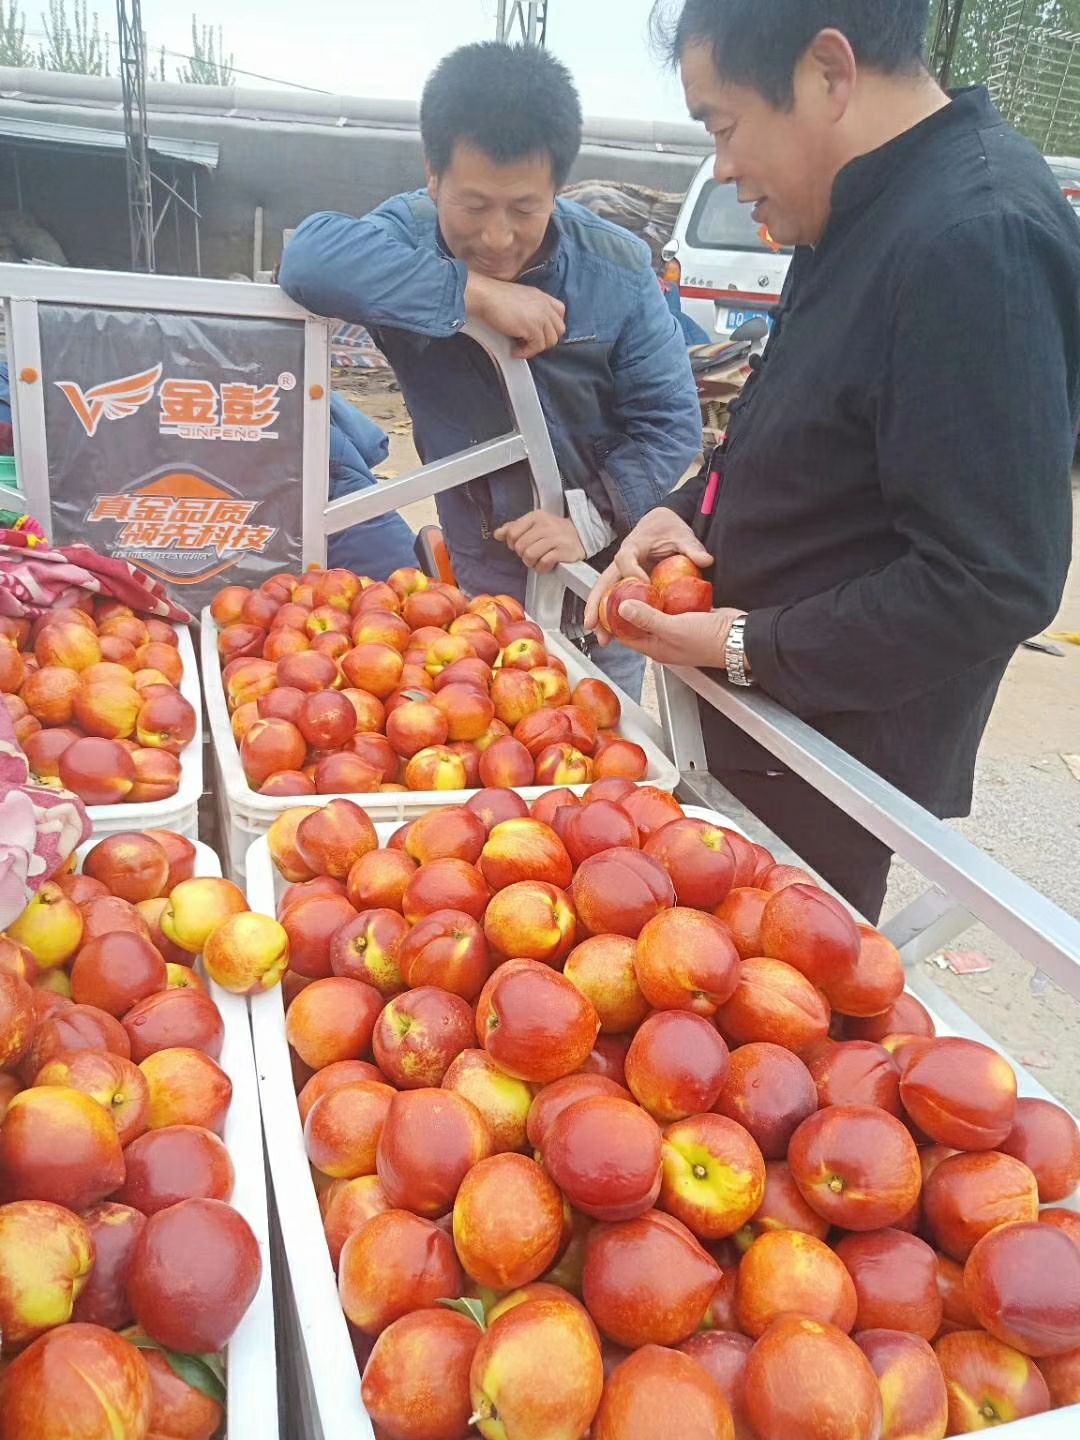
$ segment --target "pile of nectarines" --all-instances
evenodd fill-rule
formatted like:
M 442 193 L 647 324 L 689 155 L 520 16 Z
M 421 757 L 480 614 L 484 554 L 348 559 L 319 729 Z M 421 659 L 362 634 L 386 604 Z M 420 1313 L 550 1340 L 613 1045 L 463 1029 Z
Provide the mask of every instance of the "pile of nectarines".
M 301 579 L 277 575 L 254 591 L 232 585 L 219 593 L 210 607 L 216 621 L 224 689 L 245 778 L 252 789 L 270 796 L 476 789 L 481 786 L 582 785 L 603 777 L 645 778 L 648 760 L 642 747 L 619 736 L 620 703 L 614 690 L 601 680 L 585 679 L 571 689 L 563 661 L 546 649 L 543 633 L 514 597 L 483 595 L 470 601 L 458 590 L 412 569 L 398 570 L 384 584 L 337 569 L 307 572 Z
M 995 1051 L 965 1039 L 936 1037 L 929 1012 L 906 991 L 899 953 L 810 878 L 724 826 L 686 816 L 671 794 L 609 778 L 578 796 L 564 787 L 527 804 L 517 792 L 493 788 L 404 825 L 383 848 L 367 813 L 345 797 L 283 814 L 268 835 L 282 882 L 278 917 L 291 942 L 285 1017 L 305 1143 L 369 1412 L 381 1440 L 582 1440 L 938 1440 L 1080 1401 L 1080 1216 L 1059 1206 L 1080 1185 L 1080 1131 L 1065 1110 L 1042 1100 L 1018 1100 L 1014 1071 Z
M 69 869 L 47 884 L 0 940 L 0 1431 L 1 1440 L 155 1440 L 209 1440 L 220 1432 L 223 1390 L 214 1366 L 189 1357 L 211 1357 L 224 1348 L 255 1295 L 261 1276 L 260 1248 L 246 1220 L 230 1205 L 235 1173 L 222 1136 L 232 1097 L 232 1082 L 218 1063 L 225 1037 L 222 1016 L 193 965 L 201 951 L 236 989 L 256 984 L 267 968 L 267 929 L 277 933 L 278 960 L 284 966 L 284 933 L 270 917 L 249 916 L 243 894 L 228 881 L 194 875 L 195 846 L 171 831 L 111 835 L 88 851 L 80 874 Z M 249 919 L 262 922 L 255 939 L 234 929 Z
M 179 755 L 196 734 L 196 711 L 178 689 L 184 670 L 173 626 L 159 619 L 138 616 L 127 606 L 108 598 L 85 596 L 62 608 L 53 608 L 35 620 L 0 617 L 0 691 L 33 774 L 41 783 L 71 790 L 88 805 L 141 804 L 167 799 L 178 793 L 181 775 Z

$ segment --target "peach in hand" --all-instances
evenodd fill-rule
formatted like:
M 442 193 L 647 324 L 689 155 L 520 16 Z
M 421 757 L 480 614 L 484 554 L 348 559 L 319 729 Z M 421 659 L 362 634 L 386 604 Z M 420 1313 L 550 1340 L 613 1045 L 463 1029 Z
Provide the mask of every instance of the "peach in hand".
M 622 614 L 621 607 L 625 602 L 632 601 L 660 610 L 663 606 L 661 593 L 647 582 L 630 578 L 620 580 L 606 591 L 600 600 L 599 613 L 599 624 L 618 640 L 640 640 L 645 638 L 645 632 Z

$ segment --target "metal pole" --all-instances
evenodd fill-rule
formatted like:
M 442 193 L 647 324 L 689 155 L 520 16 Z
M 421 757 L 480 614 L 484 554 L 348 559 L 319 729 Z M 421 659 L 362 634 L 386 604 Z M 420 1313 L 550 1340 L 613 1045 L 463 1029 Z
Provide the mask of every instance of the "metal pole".
M 546 40 L 549 0 L 498 0 L 496 24 L 496 39 L 508 44 L 516 39 L 525 44 L 543 46 Z
M 192 167 L 191 173 L 192 203 L 196 276 L 202 277 L 200 218 L 198 206 L 197 175 L 197 167 Z
M 154 273 L 156 266 L 152 184 L 149 157 L 145 85 L 145 45 L 141 19 L 141 0 L 128 0 L 116 0 L 119 62 L 123 101 L 126 150 L 130 244 L 132 270 Z
M 959 36 L 960 25 L 965 6 L 967 0 L 941 0 L 935 38 L 932 51 L 931 62 L 936 71 L 938 79 L 942 86 L 947 86 Z

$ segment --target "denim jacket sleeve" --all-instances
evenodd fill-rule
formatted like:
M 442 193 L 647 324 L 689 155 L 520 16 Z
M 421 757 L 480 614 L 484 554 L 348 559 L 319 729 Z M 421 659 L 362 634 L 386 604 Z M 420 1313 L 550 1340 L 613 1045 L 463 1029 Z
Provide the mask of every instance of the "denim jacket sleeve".
M 408 196 L 395 196 L 361 219 L 330 212 L 314 214 L 299 226 L 285 250 L 280 267 L 280 284 L 290 297 L 313 313 L 371 327 L 390 326 L 434 338 L 456 335 L 466 320 L 464 294 L 467 276 L 466 265 L 441 253 L 435 245 L 427 243 Z
M 684 338 L 649 265 L 643 265 L 637 276 L 637 294 L 612 353 L 616 414 L 621 436 L 601 455 L 602 473 L 615 514 L 616 528 L 627 532 L 676 485 L 702 448 L 702 428 L 699 403 Z

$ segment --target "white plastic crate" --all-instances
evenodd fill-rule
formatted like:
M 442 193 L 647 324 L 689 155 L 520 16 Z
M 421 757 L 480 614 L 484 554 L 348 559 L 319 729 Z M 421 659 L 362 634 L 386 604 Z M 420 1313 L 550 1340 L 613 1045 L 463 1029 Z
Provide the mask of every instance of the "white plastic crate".
M 221 668 L 217 648 L 218 628 L 207 608 L 201 616 L 202 635 L 201 642 L 202 675 L 214 752 L 215 782 L 229 873 L 242 880 L 248 846 L 266 832 L 283 810 L 339 798 L 334 796 L 264 797 L 249 787 L 240 762 L 221 679 Z M 384 820 L 400 823 L 446 805 L 462 804 L 475 792 L 471 790 L 351 794 L 345 797 L 364 807 L 375 821 Z M 626 716 L 619 729 L 624 737 L 641 745 L 649 759 L 644 783 L 672 792 L 680 781 L 677 769 L 669 757 Z M 547 648 L 565 662 L 571 687 L 584 678 L 607 679 L 582 654 L 560 636 L 547 635 Z M 551 786 L 543 785 L 520 788 L 519 793 L 530 803 Z M 581 794 L 586 786 L 569 787 Z
M 252 1025 L 267 1148 L 276 1207 L 283 1238 L 281 1261 L 288 1266 L 291 1329 L 303 1341 L 300 1351 L 281 1356 L 281 1364 L 293 1371 L 293 1393 L 308 1397 L 303 1413 L 286 1416 L 289 1440 L 372 1440 L 373 1430 L 361 1403 L 359 1370 L 339 1297 L 305 1149 L 285 1032 L 281 987 L 251 1000 Z M 1080 1432 L 1080 1405 L 997 1428 L 1002 1440 L 1076 1440 Z M 252 845 L 247 861 L 247 892 L 251 909 L 275 915 L 276 899 L 285 886 L 274 870 L 265 838 Z M 1021 1094 L 1054 1099 L 1025 1072 L 1016 1067 Z M 707 810 L 687 806 L 687 814 L 737 828 L 732 822 Z M 934 1013 L 938 1035 L 960 1033 Z M 393 826 L 377 825 L 380 843 L 386 843 Z M 1067 1207 L 1080 1209 L 1076 1196 Z
M 178 792 L 168 799 L 140 804 L 123 804 L 86 807 L 96 835 L 131 830 L 161 829 L 172 830 L 194 840 L 198 837 L 198 808 L 203 786 L 203 735 L 201 690 L 195 652 L 188 625 L 175 625 L 184 673 L 178 690 L 194 708 L 196 716 L 196 734 L 180 755 L 181 777 Z
M 230 1203 L 248 1222 L 259 1244 L 263 1272 L 257 1294 L 227 1348 L 227 1440 L 276 1440 L 278 1428 L 274 1311 L 265 1165 L 260 1118 L 260 1095 L 257 1081 L 246 998 L 229 994 L 204 975 L 208 989 L 221 1014 L 224 1025 L 224 1041 L 219 1063 L 232 1081 L 233 1094 L 223 1136 L 235 1169 L 235 1187 Z M 196 842 L 196 875 L 221 876 L 219 857 L 208 847 Z M 99 831 L 79 851 L 80 860 L 104 835 Z

